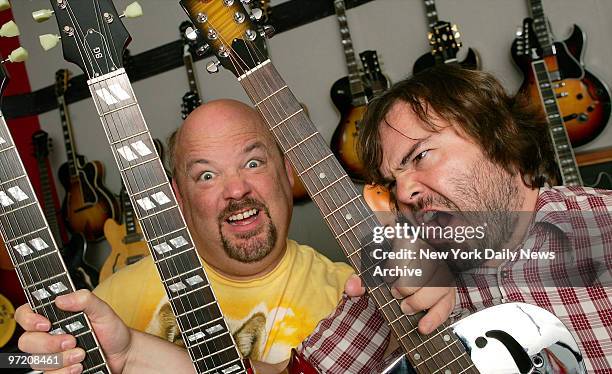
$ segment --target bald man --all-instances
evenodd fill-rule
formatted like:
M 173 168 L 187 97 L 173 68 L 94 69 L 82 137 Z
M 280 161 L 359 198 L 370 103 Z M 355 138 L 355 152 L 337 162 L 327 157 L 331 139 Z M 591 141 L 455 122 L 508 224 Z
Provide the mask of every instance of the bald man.
M 243 356 L 252 360 L 281 365 L 289 358 L 291 348 L 298 346 L 315 328 L 318 322 L 334 311 L 342 296 L 343 286 L 353 270 L 345 263 L 333 263 L 315 250 L 287 239 L 292 210 L 292 186 L 291 169 L 259 115 L 253 108 L 234 100 L 220 100 L 207 103 L 195 110 L 172 136 L 169 143 L 174 191 L 222 310 Z M 151 257 L 116 273 L 93 292 L 109 304 L 129 327 L 155 335 L 179 345 L 183 344 L 179 330 Z

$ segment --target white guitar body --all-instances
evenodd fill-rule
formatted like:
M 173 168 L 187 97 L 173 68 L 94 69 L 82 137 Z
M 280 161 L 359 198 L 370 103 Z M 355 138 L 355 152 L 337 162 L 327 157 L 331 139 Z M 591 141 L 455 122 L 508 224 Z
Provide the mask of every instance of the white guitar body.
M 587 372 L 583 358 L 573 337 L 562 322 L 551 313 L 539 307 L 523 303 L 507 303 L 488 308 L 473 314 L 450 326 L 450 330 L 459 337 L 476 368 L 483 374 L 495 373 L 548 374 L 578 374 Z M 405 369 L 406 365 L 396 361 L 395 366 L 384 371 L 384 373 L 412 373 L 411 369 Z M 438 373 L 449 373 L 442 368 Z

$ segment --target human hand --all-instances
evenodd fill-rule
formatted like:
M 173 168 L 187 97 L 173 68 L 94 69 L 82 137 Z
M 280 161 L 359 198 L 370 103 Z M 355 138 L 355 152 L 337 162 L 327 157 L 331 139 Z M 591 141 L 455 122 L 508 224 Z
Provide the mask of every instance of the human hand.
M 73 293 L 57 297 L 55 301 L 57 308 L 72 312 L 84 312 L 88 316 L 93 330 L 104 353 L 112 373 L 119 373 L 123 372 L 131 345 L 131 332 L 121 320 L 107 304 L 87 290 L 80 290 Z M 85 357 L 85 351 L 76 346 L 76 339 L 68 334 L 52 335 L 47 332 L 51 329 L 51 322 L 42 315 L 34 313 L 27 303 L 16 310 L 15 319 L 26 332 L 19 339 L 19 349 L 27 353 L 62 353 L 64 368 L 47 372 L 53 374 L 75 374 L 81 372 L 83 368 L 81 363 Z

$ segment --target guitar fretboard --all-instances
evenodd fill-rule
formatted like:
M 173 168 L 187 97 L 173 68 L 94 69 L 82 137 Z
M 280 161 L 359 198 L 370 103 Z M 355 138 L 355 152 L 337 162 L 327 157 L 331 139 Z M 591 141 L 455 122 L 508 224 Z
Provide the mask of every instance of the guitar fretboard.
M 37 159 L 40 176 L 41 187 L 44 205 L 44 213 L 56 243 L 62 243 L 62 241 L 59 224 L 57 217 L 57 211 L 56 213 L 55 203 L 52 192 L 51 184 L 49 176 L 49 169 L 46 158 Z
M 531 63 L 536 77 L 546 117 L 549 124 L 549 131 L 553 145 L 556 160 L 560 170 L 563 185 L 576 186 L 582 185 L 582 180 L 571 144 L 558 106 L 554 89 L 544 60 L 538 60 Z
M 124 184 L 157 268 L 187 349 L 198 373 L 245 373 L 245 367 L 205 273 L 161 162 L 124 69 L 87 81 Z
M 59 110 L 62 127 L 63 135 L 67 157 L 67 161 L 69 170 L 70 177 L 71 176 L 77 175 L 77 168 L 78 170 L 76 147 L 73 139 L 73 135 L 72 126 L 68 109 L 65 99 L 66 98 L 62 95 L 57 98 L 59 106 Z
M 78 346 L 86 350 L 86 356 L 83 362 L 84 373 L 95 374 L 111 374 L 96 338 L 91 329 L 89 321 L 85 314 L 62 311 L 56 307 L 54 301 L 57 296 L 67 294 L 75 291 L 51 231 L 36 197 L 3 116 L 0 112 L 0 188 L 0 231 L 29 304 L 34 311 L 46 317 L 52 323 L 51 334 L 60 334 L 67 333 L 76 337 Z
M 448 324 L 444 325 L 428 337 L 421 336 L 416 330 L 420 315 L 408 316 L 401 312 L 398 300 L 392 297 L 389 287 L 380 277 L 373 274 L 374 267 L 381 264 L 368 255 L 374 247 L 372 239 L 373 227 L 381 225 L 333 154 L 327 144 L 271 62 L 267 60 L 240 77 L 239 81 L 267 123 L 274 136 L 293 166 L 351 264 L 363 280 L 373 298 L 407 353 L 407 357 L 419 373 L 445 372 L 448 368 L 452 372 L 472 373 L 477 372 L 462 345 L 454 334 L 448 330 Z M 391 250 L 389 241 L 375 246 Z
M 363 105 L 367 103 L 367 99 L 356 56 L 353 46 L 349 28 L 348 25 L 344 0 L 334 0 L 334 5 L 340 29 L 341 40 L 348 70 L 349 87 L 353 105 L 358 106 Z
M 434 27 L 439 20 L 437 11 L 435 3 L 435 0 L 424 0 L 424 3 L 425 7 L 428 26 L 431 30 Z
M 542 49 L 544 55 L 550 55 L 553 53 L 552 48 L 553 39 L 552 38 L 548 22 L 544 12 L 542 0 L 529 0 L 530 10 L 533 21 L 533 27 L 538 39 L 539 44 Z

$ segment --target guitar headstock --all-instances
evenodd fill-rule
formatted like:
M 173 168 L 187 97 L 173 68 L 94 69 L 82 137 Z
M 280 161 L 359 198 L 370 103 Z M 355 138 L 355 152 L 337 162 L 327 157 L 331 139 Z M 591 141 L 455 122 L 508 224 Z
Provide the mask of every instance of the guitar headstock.
M 268 59 L 264 43 L 264 38 L 258 31 L 258 27 L 251 22 L 262 18 L 261 10 L 250 15 L 239 0 L 180 0 L 180 4 L 187 13 L 193 24 L 200 32 L 202 36 L 213 50 L 219 61 L 208 64 L 207 69 L 210 73 L 218 71 L 218 64 L 222 65 L 239 77 Z M 246 4 L 247 0 L 243 0 Z
M 40 130 L 35 132 L 32 137 L 32 141 L 34 149 L 34 153 L 36 160 L 41 161 L 47 159 L 49 155 L 49 151 L 51 146 L 50 139 L 48 135 L 45 131 Z
M 460 41 L 460 33 L 459 33 L 456 25 L 452 25 L 448 22 L 442 21 L 438 21 L 432 28 L 428 35 L 429 42 L 432 50 L 432 55 L 439 56 L 445 61 L 456 59 L 460 48 L 462 45 Z
M 383 73 L 381 69 L 380 64 L 376 50 L 366 50 L 359 54 L 362 63 L 364 75 L 372 90 L 376 92 L 386 90 L 387 80 Z
M 516 33 L 516 42 L 515 46 L 516 50 L 516 54 L 519 56 L 526 56 L 534 59 L 538 59 L 542 55 L 542 51 L 536 34 L 534 30 L 532 18 L 526 18 L 523 22 L 522 26 Z
M 39 22 L 47 21 L 54 14 L 61 35 L 46 34 L 40 37 L 41 44 L 45 50 L 53 48 L 57 43 L 61 42 L 65 59 L 79 66 L 90 79 L 107 74 L 123 67 L 123 57 L 124 51 L 131 38 L 122 21 L 122 17 L 134 18 L 142 14 L 140 6 L 136 3 L 131 4 L 123 14 L 119 14 L 111 0 L 97 0 L 93 1 L 73 0 L 50 0 L 53 10 L 40 10 L 33 13 L 34 19 Z

